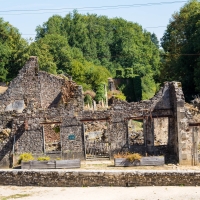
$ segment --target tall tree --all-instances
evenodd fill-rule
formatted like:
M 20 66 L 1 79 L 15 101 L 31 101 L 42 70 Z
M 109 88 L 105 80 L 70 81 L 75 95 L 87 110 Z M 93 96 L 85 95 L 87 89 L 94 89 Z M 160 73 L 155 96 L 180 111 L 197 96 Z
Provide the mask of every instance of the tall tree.
M 152 33 L 151 36 L 151 40 L 155 45 L 158 49 L 159 47 L 159 42 L 157 37 L 155 33 Z
M 200 14 L 199 16 L 200 8 L 200 2 L 196 0 L 191 0 L 182 7 L 179 12 L 173 14 L 169 24 L 161 41 L 161 44 L 165 52 L 164 56 L 163 54 L 164 61 L 161 74 L 162 74 L 162 80 L 166 79 L 169 80 L 176 80 L 182 82 L 184 93 L 187 100 L 191 99 L 193 95 L 200 92 L 200 83 L 199 79 L 200 71 L 200 64 L 199 66 L 200 59 L 199 55 L 200 49 L 199 41 L 200 35 Z
M 105 16 L 98 16 L 94 14 L 89 14 L 85 15 L 79 14 L 76 10 L 72 13 L 67 14 L 64 18 L 57 16 L 53 16 L 46 22 L 42 26 L 38 26 L 36 30 L 37 32 L 37 41 L 45 37 L 50 34 L 55 34 L 60 35 L 65 38 L 72 49 L 78 49 L 82 54 L 85 60 L 97 66 L 104 66 L 111 72 L 112 76 L 115 76 L 115 72 L 118 67 L 122 69 L 128 68 L 132 68 L 134 72 L 134 75 L 139 75 L 142 79 L 144 88 L 144 92 L 149 90 L 153 92 L 143 95 L 146 98 L 150 98 L 155 92 L 155 80 L 158 80 L 160 59 L 158 46 L 153 42 L 156 42 L 156 36 L 142 29 L 142 27 L 136 23 L 129 22 L 121 18 L 117 18 L 109 19 Z M 76 60 L 72 63 L 76 66 L 82 66 L 83 62 L 79 62 Z M 152 43 L 152 37 L 154 40 Z
M 1 17 L 0 20 L 0 81 L 8 81 L 15 77 L 19 70 L 23 65 L 26 60 L 27 60 L 28 56 L 27 49 L 28 51 L 28 43 L 23 39 L 22 38 L 17 29 L 15 28 L 7 22 L 5 22 Z

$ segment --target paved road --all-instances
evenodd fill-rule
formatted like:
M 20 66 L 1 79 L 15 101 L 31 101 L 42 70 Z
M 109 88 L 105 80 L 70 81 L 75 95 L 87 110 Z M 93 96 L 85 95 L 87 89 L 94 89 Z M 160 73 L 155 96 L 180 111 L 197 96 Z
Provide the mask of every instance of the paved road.
M 0 186 L 0 199 L 13 199 L 18 198 L 24 200 L 49 200 L 53 199 L 58 200 L 159 200 L 200 200 L 200 187 L 186 187 L 182 186 L 176 187 L 129 187 L 90 187 L 74 188 L 59 187 L 55 188 L 49 187 L 27 187 L 5 186 Z

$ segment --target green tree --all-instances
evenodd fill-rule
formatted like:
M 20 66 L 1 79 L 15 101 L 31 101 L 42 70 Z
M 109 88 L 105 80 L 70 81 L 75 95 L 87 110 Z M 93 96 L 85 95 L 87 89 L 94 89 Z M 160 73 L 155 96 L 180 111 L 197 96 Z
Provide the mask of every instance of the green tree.
M 7 22 L 3 22 L 5 21 L 1 18 L 0 19 L 0 69 L 0 81 L 8 81 L 15 77 L 19 70 L 24 64 L 25 61 L 27 60 L 28 56 L 27 52 L 28 44 L 25 40 L 21 38 L 21 36 L 16 28 L 15 28 Z
M 191 99 L 193 95 L 200 92 L 199 69 L 199 63 L 200 59 L 198 54 L 200 50 L 199 40 L 200 34 L 200 25 L 199 21 L 200 17 L 199 13 L 200 9 L 200 2 L 196 0 L 192 0 L 185 4 L 180 10 L 180 11 L 173 14 L 169 24 L 165 33 L 162 39 L 161 44 L 165 52 L 165 55 L 163 55 L 163 59 L 162 72 L 161 80 L 170 80 L 168 81 L 174 80 L 182 82 L 183 90 L 187 100 Z
M 107 77 L 107 75 L 97 72 L 96 69 L 100 69 L 100 72 L 105 71 L 103 67 L 99 68 L 98 66 L 103 66 L 108 69 L 112 76 L 115 76 L 116 69 L 120 69 L 124 70 L 128 68 L 134 73 L 125 76 L 133 76 L 138 75 L 142 78 L 143 77 L 149 78 L 149 81 L 154 82 L 158 81 L 160 62 L 159 52 L 156 35 L 143 30 L 141 26 L 136 23 L 129 22 L 121 18 L 117 18 L 109 19 L 105 16 L 98 16 L 95 14 L 82 15 L 75 10 L 73 13 L 69 13 L 65 17 L 53 16 L 46 22 L 42 26 L 38 26 L 36 30 L 37 34 L 36 40 L 39 41 L 44 39 L 48 35 L 58 35 L 62 37 L 62 41 L 66 40 L 70 47 L 66 46 L 70 55 L 68 62 L 64 62 L 65 67 L 61 67 L 63 63 L 58 64 L 56 61 L 57 69 L 67 71 L 70 75 L 70 73 L 80 82 L 87 88 L 95 88 L 95 85 L 101 82 L 102 77 Z M 55 38 L 55 42 L 47 42 L 51 46 L 51 52 L 52 52 L 55 45 L 59 46 L 60 42 Z M 147 93 L 152 96 L 146 95 L 147 98 L 152 97 L 153 93 Z M 55 48 L 55 56 L 51 53 L 56 58 L 56 54 L 57 48 Z M 78 52 L 78 56 L 74 53 L 75 51 Z M 147 81 L 142 84 L 146 85 Z M 52 37 L 51 41 L 53 41 L 53 36 Z M 80 73 L 79 69 L 82 70 Z
M 157 37 L 155 33 L 152 33 L 151 36 L 151 40 L 155 45 L 158 49 L 159 47 L 159 42 Z

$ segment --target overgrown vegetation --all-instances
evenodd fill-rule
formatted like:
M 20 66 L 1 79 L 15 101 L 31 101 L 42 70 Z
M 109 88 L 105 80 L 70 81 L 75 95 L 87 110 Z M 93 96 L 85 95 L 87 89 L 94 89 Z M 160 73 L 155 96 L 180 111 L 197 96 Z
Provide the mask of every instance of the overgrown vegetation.
M 94 14 L 83 15 L 75 11 L 68 14 L 64 17 L 57 15 L 50 17 L 43 25 L 39 25 L 36 29 L 37 34 L 36 41 L 29 44 L 24 40 L 16 29 L 2 19 L 0 21 L 0 57 L 2 61 L 0 65 L 0 81 L 9 81 L 14 77 L 30 55 L 38 56 L 39 60 L 40 69 L 55 74 L 67 74 L 72 76 L 74 81 L 83 86 L 84 91 L 88 90 L 95 91 L 97 95 L 95 98 L 98 101 L 104 99 L 104 94 L 102 91 L 102 85 L 107 84 L 107 77 L 115 77 L 115 71 L 121 69 L 125 71 L 125 76 L 130 78 L 134 75 L 140 76 L 142 81 L 144 77 L 149 80 L 148 84 L 143 83 L 143 91 L 148 91 L 154 88 L 155 82 L 154 77 L 159 76 L 159 52 L 158 47 L 154 43 L 156 40 L 156 36 L 142 29 L 142 27 L 136 23 L 129 22 L 121 18 L 114 18 L 110 19 L 105 16 L 98 16 Z M 147 98 L 151 97 L 153 93 L 146 95 Z
M 95 14 L 81 14 L 76 11 L 69 13 L 65 16 L 54 15 L 41 25 L 37 26 L 36 31 L 37 35 L 35 41 L 30 44 L 22 38 L 18 30 L 0 17 L 0 81 L 6 82 L 14 78 L 29 56 L 33 55 L 38 56 L 39 60 L 40 69 L 55 74 L 68 75 L 72 76 L 74 81 L 83 86 L 84 91 L 88 90 L 96 92 L 95 100 L 99 101 L 104 99 L 103 85 L 107 83 L 108 77 L 127 78 L 137 78 L 136 82 L 131 83 L 127 86 L 121 85 L 121 90 L 128 101 L 138 101 L 141 99 L 148 99 L 153 96 L 158 89 L 160 83 L 167 81 L 178 81 L 182 82 L 183 90 L 187 100 L 189 100 L 196 94 L 200 93 L 200 59 L 199 55 L 200 47 L 199 43 L 200 33 L 200 25 L 199 21 L 200 15 L 200 2 L 197 0 L 190 0 L 179 11 L 174 13 L 161 40 L 161 45 L 163 49 L 159 49 L 159 43 L 156 35 L 146 31 L 139 24 L 130 22 L 120 18 L 109 18 L 105 16 L 98 16 Z M 87 97 L 86 100 L 90 105 L 92 100 Z M 130 90 L 131 86 L 135 87 Z
M 53 129 L 55 132 L 56 133 L 60 133 L 60 126 L 54 126 Z
M 20 154 L 18 161 L 18 164 L 21 164 L 22 161 L 26 162 L 29 161 L 34 160 L 34 158 L 32 154 L 30 153 L 24 153 Z
M 182 83 L 184 93 L 187 100 L 192 99 L 195 94 L 200 93 L 200 81 L 199 77 L 200 73 L 200 59 L 199 55 L 200 47 L 199 43 L 200 33 L 200 25 L 199 21 L 200 17 L 200 2 L 197 0 L 191 0 L 183 6 L 179 11 L 174 13 L 171 18 L 161 42 L 164 51 L 162 55 L 162 60 L 163 64 L 161 70 L 161 81 L 169 80 L 170 81 L 174 80 L 179 81 Z
M 41 156 L 36 159 L 39 161 L 49 161 L 50 159 L 50 157 L 48 156 Z
M 138 153 L 129 153 L 125 152 L 127 153 L 119 153 L 114 155 L 114 158 L 126 158 L 128 161 L 133 162 L 137 160 L 139 160 L 143 157 Z

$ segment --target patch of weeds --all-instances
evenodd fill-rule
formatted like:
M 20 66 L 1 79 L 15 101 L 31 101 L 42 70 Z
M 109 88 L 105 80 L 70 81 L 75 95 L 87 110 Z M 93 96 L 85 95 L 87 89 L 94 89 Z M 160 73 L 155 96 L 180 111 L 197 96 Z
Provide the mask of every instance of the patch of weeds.
M 0 200 L 4 200 L 15 199 L 19 199 L 25 197 L 30 196 L 30 194 L 14 194 L 16 195 L 4 196 L 0 196 Z
M 40 161 L 49 161 L 50 159 L 50 157 L 48 156 L 40 156 L 42 157 L 38 157 L 37 160 Z
M 32 154 L 30 153 L 24 153 L 20 154 L 18 162 L 18 164 L 21 164 L 22 161 L 26 162 L 29 161 L 34 160 L 34 158 Z

